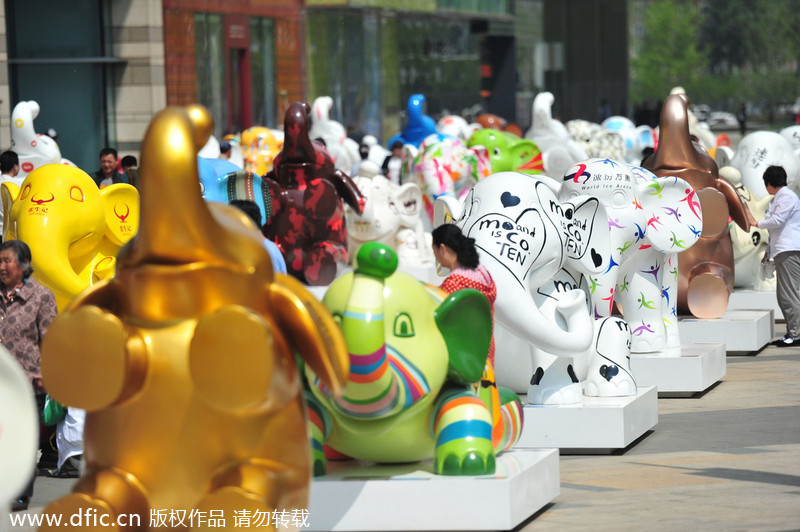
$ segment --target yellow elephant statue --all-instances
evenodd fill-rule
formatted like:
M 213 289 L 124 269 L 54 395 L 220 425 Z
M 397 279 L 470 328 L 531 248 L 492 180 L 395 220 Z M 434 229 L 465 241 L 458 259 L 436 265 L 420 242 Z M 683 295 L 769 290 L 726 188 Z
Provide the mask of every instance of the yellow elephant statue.
M 137 233 L 139 221 L 139 194 L 133 186 L 126 184 L 115 184 L 100 190 L 89 175 L 78 168 L 60 164 L 49 164 L 38 168 L 29 174 L 20 186 L 6 181 L 0 187 L 0 194 L 4 208 L 4 229 L 3 240 L 20 239 L 31 247 L 34 277 L 55 294 L 59 311 L 63 310 L 75 296 L 98 281 L 114 275 L 117 251 Z
M 253 126 L 243 131 L 241 135 L 241 144 L 244 157 L 244 169 L 252 172 L 259 176 L 263 176 L 273 168 L 273 162 L 275 158 L 283 149 L 283 139 L 278 132 L 265 127 L 257 126 Z

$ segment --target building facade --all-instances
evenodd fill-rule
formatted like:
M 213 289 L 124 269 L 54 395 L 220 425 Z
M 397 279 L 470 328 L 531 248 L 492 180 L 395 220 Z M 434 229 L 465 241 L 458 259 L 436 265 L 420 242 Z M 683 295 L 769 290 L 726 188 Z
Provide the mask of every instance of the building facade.
M 606 97 L 617 112 L 627 105 L 626 0 L 290 0 L 38 0 L 6 0 L 0 4 L 0 100 L 0 149 L 10 147 L 11 111 L 19 100 L 37 100 L 41 110 L 34 124 L 39 133 L 55 128 L 62 154 L 89 172 L 97 168 L 97 152 L 106 145 L 136 155 L 150 117 L 165 106 L 199 102 L 212 110 L 218 138 L 256 124 L 281 128 L 285 110 L 292 101 L 327 95 L 335 100 L 331 116 L 356 132 L 370 133 L 384 140 L 402 128 L 406 103 L 410 94 L 424 93 L 429 115 L 495 113 L 526 128 L 530 125 L 531 103 L 536 93 L 547 89 L 555 94 L 554 114 L 565 120 L 579 117 L 594 120 L 598 102 Z

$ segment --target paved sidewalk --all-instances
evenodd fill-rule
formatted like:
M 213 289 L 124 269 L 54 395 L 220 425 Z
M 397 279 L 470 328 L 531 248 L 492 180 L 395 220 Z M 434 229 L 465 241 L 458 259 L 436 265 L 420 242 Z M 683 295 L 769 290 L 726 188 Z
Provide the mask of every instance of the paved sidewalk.
M 659 400 L 659 422 L 653 430 L 623 452 L 602 456 L 561 456 L 561 493 L 554 502 L 517 528 L 516 532 L 557 531 L 697 531 L 777 531 L 800 530 L 800 348 L 780 348 L 768 346 L 755 356 L 727 356 L 727 376 L 700 397 Z M 46 503 L 69 491 L 74 481 L 38 477 L 30 513 L 39 513 Z M 783 336 L 786 326 L 778 323 L 775 335 Z M 30 531 L 34 527 L 12 527 L 11 532 Z
M 777 531 L 800 530 L 800 348 L 780 348 L 768 346 L 754 356 L 727 356 L 727 376 L 704 394 L 690 398 L 659 399 L 659 421 L 654 430 L 625 450 L 609 456 L 561 456 L 561 493 L 555 502 L 515 530 L 527 532 L 548 531 L 690 531 Z M 785 324 L 776 324 L 777 338 L 785 334 Z

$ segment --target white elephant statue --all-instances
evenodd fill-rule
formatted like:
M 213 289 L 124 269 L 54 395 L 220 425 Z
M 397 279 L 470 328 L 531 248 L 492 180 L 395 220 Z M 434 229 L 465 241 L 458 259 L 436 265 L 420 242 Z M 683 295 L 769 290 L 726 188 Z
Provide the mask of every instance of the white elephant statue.
M 437 123 L 436 128 L 438 132 L 444 135 L 455 137 L 463 141 L 468 140 L 474 131 L 482 127 L 478 124 L 474 123 L 470 124 L 463 117 L 456 115 L 444 115 Z
M 334 162 L 335 167 L 349 174 L 354 164 L 360 160 L 358 143 L 347 136 L 346 129 L 341 123 L 330 118 L 329 113 L 333 106 L 333 99 L 329 96 L 320 96 L 313 101 L 311 115 L 311 127 L 309 131 L 309 138 L 314 139 L 321 138 L 325 142 L 326 148 Z
M 623 316 L 632 330 L 631 353 L 652 353 L 680 347 L 676 309 L 678 275 L 676 255 L 692 246 L 699 238 L 702 230 L 703 218 L 693 189 L 685 180 L 675 177 L 658 178 L 643 168 L 605 159 L 591 159 L 574 165 L 564 176 L 559 198 L 561 202 L 585 195 L 596 197 L 605 207 L 608 217 L 608 230 L 611 241 L 611 258 L 607 270 L 589 279 L 595 317 L 611 316 L 614 301 L 622 308 Z
M 614 396 L 636 394 L 636 386 L 630 371 L 627 358 L 631 332 L 623 320 L 610 317 L 595 323 L 588 301 L 588 285 L 585 272 L 602 272 L 608 267 L 610 250 L 605 210 L 596 199 L 584 195 L 562 203 L 555 196 L 560 184 L 548 177 L 501 171 L 475 184 L 462 205 L 452 197 L 437 198 L 435 223 L 452 221 L 468 236 L 475 239 L 482 263 L 490 272 L 497 286 L 495 317 L 498 323 L 525 341 L 531 347 L 532 372 L 528 401 L 537 404 L 566 404 L 580 402 L 582 397 L 581 383 L 587 395 Z
M 398 186 L 379 173 L 377 165 L 370 161 L 364 161 L 360 167 L 358 175 L 352 178 L 365 199 L 363 215 L 359 216 L 349 206 L 345 206 L 345 213 L 348 239 L 349 257 L 355 257 L 357 249 L 367 242 L 379 242 L 389 246 L 397 252 L 400 269 L 432 268 L 434 263 L 430 233 L 424 231 L 421 217 L 423 213 L 422 193 L 418 185 L 409 183 Z
M 800 157 L 800 125 L 792 125 L 781 130 L 779 134 L 786 138 L 791 144 L 797 156 Z
M 406 163 L 403 181 L 416 183 L 422 191 L 425 210 L 430 220 L 433 216 L 433 201 L 445 193 L 463 199 L 475 183 L 491 174 L 491 161 L 486 147 L 480 145 L 469 147 L 462 141 L 454 137 L 447 137 L 441 140 L 434 134 L 423 140 L 418 149 L 411 145 L 405 145 L 405 159 Z
M 629 119 L 623 116 L 612 116 L 603 121 L 601 127 L 606 130 L 614 132 L 620 135 L 623 140 L 624 152 L 622 160 L 630 164 L 638 165 L 643 160 L 643 150 L 646 148 L 655 148 L 654 130 L 648 125 L 637 126 Z M 621 160 L 618 158 L 608 157 L 615 160 Z
M 40 107 L 37 102 L 32 100 L 18 102 L 12 112 L 11 121 L 12 125 L 11 134 L 12 143 L 10 149 L 16 152 L 19 157 L 20 169 L 17 178 L 23 178 L 37 167 L 52 163 L 62 163 L 75 166 L 72 162 L 62 157 L 61 152 L 55 140 L 48 136 L 35 133 L 33 122 L 40 112 Z
M 619 133 L 604 128 L 599 124 L 580 119 L 569 120 L 565 125 L 571 138 L 586 152 L 588 158 L 607 158 L 615 160 L 619 160 L 623 159 L 625 154 L 624 141 Z
M 746 135 L 739 143 L 729 164 L 741 173 L 742 185 L 746 186 L 759 199 L 767 195 L 767 191 L 763 182 L 763 174 L 767 167 L 774 165 L 782 166 L 787 174 L 787 185 L 797 193 L 800 193 L 800 161 L 790 141 L 779 133 L 771 131 L 758 131 Z
M 7 530 L 9 503 L 21 494 L 33 477 L 37 456 L 39 433 L 37 406 L 30 380 L 20 364 L 4 347 L 0 346 L 0 412 L 0 469 L 2 476 L 0 483 L 0 530 Z
M 728 223 L 732 243 L 735 267 L 734 272 L 734 287 L 752 289 L 762 291 L 774 291 L 776 287 L 776 279 L 761 279 L 760 272 L 761 264 L 769 239 L 769 232 L 765 229 L 751 226 L 749 233 L 745 231 L 732 221 Z M 742 183 L 741 173 L 735 168 L 729 166 L 719 169 L 719 175 L 725 178 L 733 185 L 756 219 L 764 219 L 767 208 L 773 196 L 768 194 L 762 198 L 758 198 L 746 187 Z
M 549 92 L 541 92 L 535 96 L 532 106 L 532 124 L 530 128 L 525 134 L 525 138 L 532 140 L 542 153 L 545 174 L 553 176 L 560 176 L 574 163 L 587 158 L 587 154 L 575 141 L 571 139 L 567 130 L 563 123 L 552 117 L 552 105 L 555 97 Z
M 372 161 L 380 168 L 386 157 L 392 153 L 380 144 L 374 135 L 365 135 L 362 139 L 362 144 L 368 147 L 368 151 L 367 160 Z

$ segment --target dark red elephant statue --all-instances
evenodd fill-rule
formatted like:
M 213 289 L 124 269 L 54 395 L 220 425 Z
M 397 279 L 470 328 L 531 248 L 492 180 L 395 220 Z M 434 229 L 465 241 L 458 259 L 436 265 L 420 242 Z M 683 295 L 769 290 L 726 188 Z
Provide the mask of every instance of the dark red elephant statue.
M 328 285 L 335 278 L 338 269 L 347 263 L 347 233 L 344 218 L 343 200 L 359 214 L 363 212 L 364 198 L 348 175 L 335 168 L 331 157 L 322 145 L 311 140 L 308 133 L 310 107 L 307 102 L 294 102 L 287 110 L 284 123 L 285 140 L 282 152 L 275 158 L 273 168 L 265 177 L 272 198 L 272 213 L 265 226 L 266 236 L 276 242 L 285 259 L 288 273 L 307 285 L 318 286 Z

